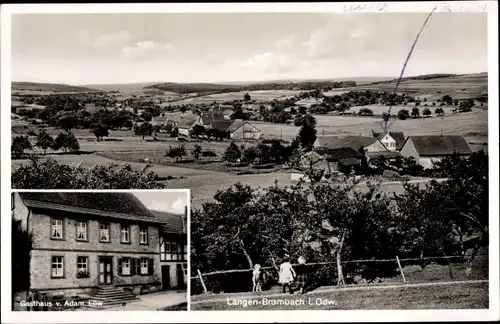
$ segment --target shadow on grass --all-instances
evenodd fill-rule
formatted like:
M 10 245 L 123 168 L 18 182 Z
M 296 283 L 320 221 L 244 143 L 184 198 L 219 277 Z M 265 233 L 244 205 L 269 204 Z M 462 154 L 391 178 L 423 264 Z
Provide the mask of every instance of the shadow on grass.
M 183 303 L 171 306 L 168 306 L 164 308 L 161 308 L 158 310 L 163 311 L 187 311 L 187 302 L 183 302 Z

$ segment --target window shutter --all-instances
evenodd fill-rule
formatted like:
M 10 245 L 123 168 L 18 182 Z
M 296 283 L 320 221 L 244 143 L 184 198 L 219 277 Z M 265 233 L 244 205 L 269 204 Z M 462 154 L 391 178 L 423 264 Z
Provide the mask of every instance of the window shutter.
M 136 258 L 138 259 L 134 259 L 136 264 L 136 274 L 139 275 L 141 274 L 140 269 L 140 258 Z
M 149 275 L 153 275 L 154 273 L 154 260 L 155 259 L 152 258 L 148 259 L 148 273 Z
M 132 275 L 132 276 L 136 274 L 136 261 L 135 263 L 136 259 L 135 258 L 131 258 L 129 259 L 130 265 L 130 275 Z
M 123 274 L 122 265 L 122 261 L 123 259 L 121 258 L 119 259 L 118 260 L 118 275 L 122 275 Z

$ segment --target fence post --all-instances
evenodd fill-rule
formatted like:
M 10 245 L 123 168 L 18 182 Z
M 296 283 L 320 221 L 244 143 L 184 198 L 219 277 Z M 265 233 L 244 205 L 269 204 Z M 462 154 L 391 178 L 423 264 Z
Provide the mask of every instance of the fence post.
M 207 294 L 207 289 L 204 282 L 202 275 L 199 269 L 197 269 L 198 275 L 200 279 L 200 281 L 201 283 L 205 294 Z
M 406 282 L 403 270 L 400 263 L 398 256 L 396 256 L 396 258 L 400 272 L 404 283 L 406 283 Z

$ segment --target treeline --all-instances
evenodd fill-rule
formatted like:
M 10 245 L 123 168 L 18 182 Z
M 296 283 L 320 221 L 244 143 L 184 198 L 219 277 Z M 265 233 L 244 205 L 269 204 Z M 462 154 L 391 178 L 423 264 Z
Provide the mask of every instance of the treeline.
M 200 83 L 185 84 L 175 83 L 166 83 L 153 85 L 143 88 L 146 89 L 158 89 L 158 90 L 175 92 L 180 94 L 195 93 L 216 94 L 220 93 L 246 91 L 271 90 L 310 90 L 321 89 L 324 91 L 328 91 L 335 88 L 352 87 L 357 85 L 354 81 L 330 81 L 306 82 L 288 83 L 260 83 L 248 85 L 229 85 Z
M 362 188 L 352 176 L 340 185 L 318 183 L 308 186 L 300 184 L 284 187 L 276 185 L 263 189 L 237 184 L 214 194 L 214 202 L 204 203 L 202 208 L 192 210 L 191 227 L 191 267 L 193 277 L 198 269 L 202 272 L 233 269 L 251 269 L 256 262 L 265 267 L 273 268 L 280 264 L 286 253 L 294 260 L 303 255 L 309 263 L 325 262 L 329 264 L 309 267 L 311 286 L 353 283 L 357 276 L 370 281 L 397 275 L 397 262 L 376 263 L 372 262 L 356 264 L 342 261 L 375 259 L 416 258 L 415 264 L 425 267 L 428 262 L 423 258 L 437 256 L 455 256 L 460 260 L 468 262 L 468 273 L 480 246 L 487 246 L 488 232 L 488 156 L 480 151 L 465 159 L 454 157 L 446 158 L 441 165 L 441 173 L 449 179 L 443 182 L 432 181 L 424 188 L 407 183 L 403 185 L 404 193 L 389 195 L 384 193 L 379 184 L 370 184 Z M 205 282 L 210 290 L 234 291 L 242 287 L 222 274 L 214 280 L 207 278 Z M 467 260 L 463 258 L 466 248 L 470 252 Z M 200 289 L 194 280 L 193 292 Z M 471 235 L 476 235 L 478 239 L 470 240 Z
M 25 90 L 30 91 L 41 91 L 64 92 L 97 92 L 97 90 L 85 87 L 78 86 L 74 86 L 63 84 L 42 83 L 26 82 L 12 82 L 11 85 L 13 91 L 21 91 Z
M 428 80 L 442 78 L 454 77 L 458 75 L 456 74 L 427 74 L 425 75 L 415 76 L 405 77 L 401 78 L 401 82 L 415 80 Z M 398 79 L 393 79 L 391 80 L 377 81 L 366 84 L 364 85 L 372 85 L 381 84 L 394 83 L 398 81 Z

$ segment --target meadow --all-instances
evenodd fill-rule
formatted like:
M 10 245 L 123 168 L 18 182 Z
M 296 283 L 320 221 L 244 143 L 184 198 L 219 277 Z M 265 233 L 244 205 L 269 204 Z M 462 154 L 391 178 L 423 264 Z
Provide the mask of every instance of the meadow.
M 292 97 L 303 91 L 289 90 L 262 90 L 258 91 L 250 91 L 248 92 L 244 91 L 215 94 L 196 97 L 184 99 L 171 103 L 175 105 L 184 104 L 208 104 L 214 102 L 222 102 L 236 100 L 242 100 L 245 94 L 247 93 L 254 99 L 258 102 L 264 102 L 271 101 L 275 99 L 284 99 Z

